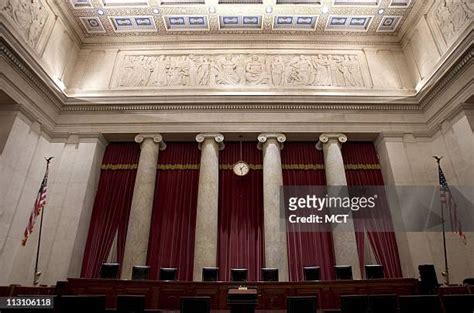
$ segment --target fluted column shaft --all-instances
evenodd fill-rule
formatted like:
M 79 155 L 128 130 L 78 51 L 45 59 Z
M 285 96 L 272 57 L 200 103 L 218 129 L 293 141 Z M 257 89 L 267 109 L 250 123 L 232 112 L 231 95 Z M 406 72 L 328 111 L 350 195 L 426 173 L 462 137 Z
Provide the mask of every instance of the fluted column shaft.
M 324 156 L 324 163 L 327 186 L 333 188 L 329 188 L 330 193 L 341 195 L 348 194 L 347 189 L 347 182 L 341 150 L 341 144 L 347 141 L 347 137 L 343 134 L 321 134 L 319 139 L 322 145 Z M 358 254 L 353 222 L 350 220 L 345 224 L 341 224 L 333 225 L 333 238 L 336 261 L 337 265 L 351 265 L 354 279 L 360 279 L 361 277 Z M 336 185 L 339 188 L 334 188 Z
M 217 246 L 218 224 L 218 199 L 219 187 L 218 183 L 219 177 L 219 150 L 223 148 L 224 135 L 220 134 L 198 134 L 196 137 L 201 153 L 197 206 L 197 210 L 195 234 L 194 259 L 193 281 L 201 281 L 202 267 L 212 266 L 216 266 L 217 262 Z
M 265 251 L 265 266 L 268 267 L 278 268 L 280 281 L 288 281 L 288 260 L 287 249 L 286 226 L 280 215 L 280 190 L 283 184 L 283 179 L 280 150 L 283 148 L 283 142 L 287 140 L 284 134 L 261 134 L 258 136 L 259 144 L 259 148 L 263 150 L 263 176 L 264 208 L 264 229 Z
M 141 144 L 141 149 L 134 189 L 128 226 L 124 257 L 121 275 L 122 279 L 131 279 L 131 274 L 132 266 L 137 265 L 146 265 L 148 244 L 155 188 L 157 165 L 159 150 L 165 148 L 161 135 L 155 134 L 140 134 L 135 137 L 135 141 Z

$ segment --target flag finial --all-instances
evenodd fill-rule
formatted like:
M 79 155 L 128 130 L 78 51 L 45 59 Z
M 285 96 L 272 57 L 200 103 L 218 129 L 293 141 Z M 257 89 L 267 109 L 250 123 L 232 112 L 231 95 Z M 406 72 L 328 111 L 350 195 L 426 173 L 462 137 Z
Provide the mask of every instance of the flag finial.
M 440 162 L 443 157 L 444 156 L 433 156 L 433 157 L 436 161 L 439 165 L 440 163 Z

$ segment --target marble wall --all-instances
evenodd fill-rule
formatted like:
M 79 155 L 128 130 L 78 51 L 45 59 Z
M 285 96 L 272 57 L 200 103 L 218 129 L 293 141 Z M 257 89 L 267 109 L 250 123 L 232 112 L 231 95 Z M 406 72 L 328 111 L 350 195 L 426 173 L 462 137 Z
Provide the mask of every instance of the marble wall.
M 0 155 L 0 285 L 14 283 L 31 285 L 33 276 L 39 220 L 25 247 L 20 245 L 45 169 L 44 156 L 54 156 L 50 168 L 47 203 L 44 213 L 44 223 L 39 267 L 43 274 L 39 283 L 46 284 L 53 284 L 58 280 L 79 275 L 81 266 L 82 258 L 104 147 L 102 140 L 95 138 L 82 139 L 77 136 L 71 136 L 65 140 L 51 140 L 43 134 L 39 124 L 30 121 L 19 112 L 11 128 L 3 151 Z
M 381 134 L 377 142 L 377 147 L 386 184 L 402 186 L 435 186 L 439 185 L 436 163 L 432 160 L 433 155 L 444 156 L 442 162 L 443 170 L 450 186 L 465 186 L 474 187 L 474 136 L 472 124 L 469 123 L 469 115 L 462 111 L 451 120 L 444 123 L 439 131 L 430 137 L 416 137 L 411 134 L 397 135 L 387 135 Z M 441 232 L 409 232 L 397 234 L 397 241 L 399 245 L 404 275 L 409 277 L 418 275 L 417 266 L 426 263 L 435 264 L 439 280 L 444 281 L 440 274 L 444 269 L 444 259 Z M 467 244 L 465 245 L 458 235 L 448 232 L 447 241 L 450 269 L 450 283 L 459 283 L 474 272 L 474 233 L 467 232 Z M 474 203 L 474 194 L 467 192 L 464 196 Z M 401 206 L 408 205 L 402 199 L 398 199 Z M 397 218 L 396 208 L 392 208 L 392 214 Z

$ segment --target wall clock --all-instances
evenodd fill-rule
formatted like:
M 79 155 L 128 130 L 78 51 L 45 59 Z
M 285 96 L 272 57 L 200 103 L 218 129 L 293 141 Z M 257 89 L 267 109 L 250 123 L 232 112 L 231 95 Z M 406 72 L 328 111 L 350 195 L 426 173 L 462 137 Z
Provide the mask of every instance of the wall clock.
M 237 161 L 233 166 L 233 172 L 238 176 L 244 176 L 248 173 L 250 169 L 249 166 L 246 162 L 242 161 Z
M 238 176 L 243 176 L 247 175 L 250 169 L 249 164 L 244 161 L 243 162 L 242 151 L 242 136 L 239 136 L 240 140 L 240 160 L 236 162 L 233 166 L 233 172 Z

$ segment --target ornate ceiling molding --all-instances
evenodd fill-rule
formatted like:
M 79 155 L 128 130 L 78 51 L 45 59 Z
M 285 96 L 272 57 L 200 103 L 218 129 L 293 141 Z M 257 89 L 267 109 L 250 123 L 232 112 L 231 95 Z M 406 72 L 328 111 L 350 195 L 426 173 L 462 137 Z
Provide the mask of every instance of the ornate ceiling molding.
M 60 111 L 64 102 L 64 100 L 59 99 L 56 95 L 57 91 L 51 88 L 51 86 L 44 82 L 44 81 L 24 60 L 5 40 L 4 38 L 0 38 L 0 56 L 12 64 L 15 69 L 24 75 L 27 79 L 28 83 L 32 85 L 39 93 L 54 105 L 57 111 Z M 1 26 L 0 29 L 4 29 Z
M 113 105 L 65 105 L 62 110 L 65 112 L 100 112 L 123 111 L 153 112 L 154 111 L 265 111 L 290 111 L 311 112 L 334 111 L 394 111 L 421 112 L 419 105 L 413 104 L 349 104 L 345 103 L 335 104 L 325 104 L 321 103 L 305 104 L 264 104 L 234 103 L 228 104 L 224 103 L 212 104 L 186 104 L 126 104 L 122 105 L 118 104 Z
M 282 36 L 292 40 L 307 40 L 313 42 L 320 42 L 319 37 L 335 36 L 340 38 L 343 42 L 352 41 L 368 45 L 376 41 L 382 43 L 390 41 L 399 42 L 404 33 L 409 29 L 407 23 L 414 23 L 421 15 L 430 1 L 414 0 L 410 1 L 408 6 L 392 6 L 390 0 L 380 0 L 374 5 L 345 4 L 339 5 L 332 1 L 323 1 L 319 4 L 298 5 L 270 3 L 264 0 L 261 4 L 245 5 L 211 4 L 207 1 L 200 5 L 175 4 L 171 6 L 153 1 L 147 1 L 148 5 L 130 6 L 104 6 L 101 1 L 94 1 L 87 5 L 81 5 L 75 8 L 71 1 L 64 1 L 52 2 L 63 19 L 67 20 L 84 43 L 90 44 L 99 43 L 124 43 L 130 40 L 145 44 L 152 41 L 156 44 L 177 36 L 183 41 L 197 40 L 202 41 L 213 40 L 220 41 L 224 38 L 237 41 L 248 40 L 253 37 L 257 40 L 271 41 L 276 39 L 280 41 Z M 227 29 L 221 25 L 223 16 L 246 16 L 244 15 L 261 16 L 262 29 L 237 29 Z M 206 29 L 199 30 L 185 29 L 174 30 L 166 23 L 169 16 L 178 17 L 183 16 L 183 21 L 188 16 L 204 17 Z M 278 16 L 285 17 L 316 17 L 316 22 L 313 29 L 293 28 L 284 29 L 275 27 Z M 327 29 L 332 16 L 361 19 L 365 16 L 370 17 L 370 22 L 362 33 L 359 29 L 357 23 L 349 23 L 346 29 Z M 121 31 L 114 28 L 114 18 L 130 18 L 130 25 L 138 27 L 136 31 Z M 154 27 L 152 31 L 143 31 L 133 20 L 137 17 L 151 20 Z M 379 31 L 383 22 L 386 31 Z M 338 41 L 326 38 L 321 40 L 331 42 Z M 326 5 L 330 8 L 329 12 L 324 12 Z M 217 11 L 214 13 L 210 12 L 210 6 Z M 89 19 L 93 21 L 92 25 L 87 24 Z M 216 35 L 223 35 L 223 38 L 217 38 Z M 389 25 L 390 20 L 393 25 Z

